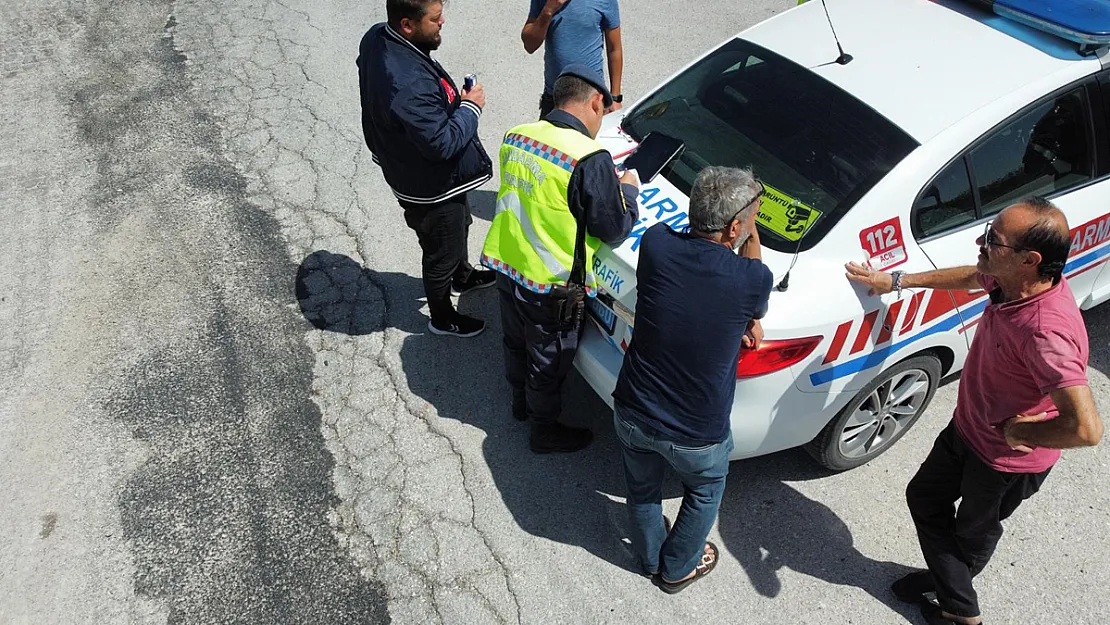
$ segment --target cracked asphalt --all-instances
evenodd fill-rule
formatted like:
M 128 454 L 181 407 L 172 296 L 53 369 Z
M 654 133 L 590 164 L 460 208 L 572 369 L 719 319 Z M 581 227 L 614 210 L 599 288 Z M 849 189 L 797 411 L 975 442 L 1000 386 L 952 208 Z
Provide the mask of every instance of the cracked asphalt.
M 920 617 L 888 596 L 888 582 L 921 562 L 901 492 L 952 410 L 958 381 L 941 387 L 926 417 L 890 452 L 857 471 L 829 476 L 796 450 L 734 464 L 714 539 L 724 550 L 715 574 L 677 597 L 665 596 L 634 572 L 625 534 L 622 473 L 605 406 L 576 375 L 565 390 L 567 419 L 591 426 L 599 436 L 588 452 L 539 458 L 526 451 L 526 428 L 512 420 L 503 380 L 495 296 L 485 291 L 461 299 L 462 310 L 493 322 L 483 336 L 466 342 L 427 335 L 418 246 L 362 141 L 354 60 L 362 32 L 384 18 L 384 2 L 282 0 L 6 0 L 0 9 L 0 303 L 0 623 L 570 623 L 679 622 L 918 623 Z M 1066 454 L 1042 491 L 1012 518 L 998 553 L 978 584 L 991 623 L 1106 623 L 1110 601 L 1100 588 L 1110 566 L 1106 446 Z M 488 1 L 449 3 L 440 60 L 454 76 L 476 71 L 490 94 L 480 133 L 490 151 L 508 127 L 535 117 L 543 58 L 524 54 L 518 35 L 526 7 Z M 625 90 L 632 101 L 708 46 L 795 3 L 791 0 L 759 0 L 710 6 L 671 0 L 624 0 Z M 1091 381 L 1103 415 L 1110 414 L 1110 308 L 1086 313 L 1092 343 Z M 469 246 L 476 257 L 493 211 L 493 182 L 471 195 L 475 219 Z M 665 507 L 673 516 L 681 492 L 669 483 Z

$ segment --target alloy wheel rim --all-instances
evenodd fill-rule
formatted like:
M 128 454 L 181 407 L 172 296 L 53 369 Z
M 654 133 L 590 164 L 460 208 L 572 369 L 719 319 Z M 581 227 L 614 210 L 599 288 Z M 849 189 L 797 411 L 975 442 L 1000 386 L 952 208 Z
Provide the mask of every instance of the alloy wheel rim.
M 929 376 L 924 370 L 910 369 L 895 374 L 879 385 L 858 404 L 841 429 L 838 443 L 840 453 L 846 457 L 855 459 L 876 454 L 890 445 L 923 408 L 929 389 Z

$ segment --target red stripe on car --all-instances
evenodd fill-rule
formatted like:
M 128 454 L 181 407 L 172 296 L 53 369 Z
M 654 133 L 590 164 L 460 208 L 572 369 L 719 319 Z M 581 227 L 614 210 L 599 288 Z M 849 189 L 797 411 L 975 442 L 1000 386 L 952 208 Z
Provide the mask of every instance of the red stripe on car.
M 865 346 L 871 336 L 879 311 L 875 310 L 866 314 L 864 318 L 859 331 L 856 336 L 856 339 L 849 354 L 855 354 L 861 351 Z
M 892 336 L 894 325 L 897 321 L 902 307 L 905 300 L 899 300 L 890 306 L 876 341 L 876 345 L 880 345 L 890 340 Z
M 925 291 L 919 291 L 911 298 L 906 315 L 898 334 L 901 335 L 910 331 L 914 326 L 925 295 Z
M 838 326 L 831 343 L 828 351 L 824 359 L 822 365 L 836 360 L 839 356 L 841 351 L 850 331 L 853 321 L 850 320 L 843 323 Z

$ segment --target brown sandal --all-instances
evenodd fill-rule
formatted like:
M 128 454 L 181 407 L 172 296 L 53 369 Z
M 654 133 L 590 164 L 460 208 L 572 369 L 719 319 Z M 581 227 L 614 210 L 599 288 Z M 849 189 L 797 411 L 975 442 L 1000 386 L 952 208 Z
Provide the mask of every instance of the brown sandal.
M 659 588 L 668 594 L 675 594 L 683 590 L 691 584 L 709 574 L 715 567 L 719 559 L 719 552 L 717 546 L 710 541 L 705 544 L 709 547 L 709 553 L 704 553 L 698 563 L 694 571 L 694 575 L 681 581 L 675 582 L 668 582 L 662 579 L 662 575 L 657 575 L 653 578 Z

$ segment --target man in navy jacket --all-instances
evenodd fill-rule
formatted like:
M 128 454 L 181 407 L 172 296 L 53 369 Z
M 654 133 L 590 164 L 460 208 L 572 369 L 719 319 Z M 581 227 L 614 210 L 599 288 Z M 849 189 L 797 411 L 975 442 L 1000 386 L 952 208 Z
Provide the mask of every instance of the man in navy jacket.
M 357 62 L 361 96 L 363 130 L 368 148 L 402 207 L 407 225 L 416 232 L 423 252 L 423 281 L 430 313 L 429 330 L 436 334 L 470 337 L 481 333 L 485 322 L 456 312 L 450 300 L 451 290 L 461 293 L 494 285 L 494 272 L 476 269 L 466 260 L 468 228 L 472 221 L 466 194 L 491 179 L 492 164 L 478 138 L 478 124 L 486 98 L 481 84 L 461 93 L 448 73 L 430 55 L 441 43 L 440 31 L 444 23 L 442 0 L 386 0 L 388 22 L 375 25 L 362 38 Z

